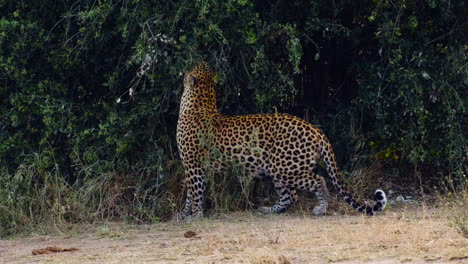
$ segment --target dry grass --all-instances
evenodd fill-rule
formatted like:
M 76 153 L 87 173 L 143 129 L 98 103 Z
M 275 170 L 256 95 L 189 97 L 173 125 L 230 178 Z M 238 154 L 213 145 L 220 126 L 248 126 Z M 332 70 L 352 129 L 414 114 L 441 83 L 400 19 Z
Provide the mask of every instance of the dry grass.
M 423 207 L 417 207 L 374 217 L 356 216 L 329 216 L 318 218 L 296 214 L 276 216 L 260 216 L 254 213 L 235 213 L 183 224 L 171 223 L 164 223 L 147 226 L 125 226 L 121 224 L 108 225 L 80 235 L 41 236 L 5 241 L 0 241 L 0 263 L 25 263 L 36 262 L 59 263 L 329 263 L 333 262 L 348 263 L 420 263 L 433 262 L 466 263 L 468 259 L 468 240 L 450 226 L 450 211 L 442 209 L 427 209 Z M 31 254 L 32 249 L 48 246 L 75 247 L 80 251 L 37 256 Z M 184 238 L 186 231 L 195 231 L 197 235 L 191 238 Z

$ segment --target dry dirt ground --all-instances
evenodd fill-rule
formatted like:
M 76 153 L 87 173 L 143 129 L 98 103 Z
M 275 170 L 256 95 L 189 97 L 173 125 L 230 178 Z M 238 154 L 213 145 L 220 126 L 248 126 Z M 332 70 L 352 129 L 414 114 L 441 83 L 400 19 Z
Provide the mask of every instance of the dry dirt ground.
M 454 230 L 447 216 L 449 212 L 438 209 L 426 209 L 419 207 L 405 210 L 389 210 L 385 213 L 375 217 L 351 215 L 316 217 L 298 213 L 275 216 L 261 216 L 254 212 L 234 213 L 212 217 L 188 223 L 162 223 L 150 225 L 129 226 L 121 223 L 110 223 L 93 227 L 73 227 L 69 231 L 52 235 L 31 235 L 27 237 L 0 241 L 0 263 L 201 263 L 372 263 L 376 264 L 411 263 L 468 263 L 468 240 Z M 43 255 L 32 255 L 32 250 L 56 245 L 63 248 L 78 248 L 78 251 L 55 253 Z M 187 238 L 183 235 L 190 231 L 196 232 L 196 236 Z

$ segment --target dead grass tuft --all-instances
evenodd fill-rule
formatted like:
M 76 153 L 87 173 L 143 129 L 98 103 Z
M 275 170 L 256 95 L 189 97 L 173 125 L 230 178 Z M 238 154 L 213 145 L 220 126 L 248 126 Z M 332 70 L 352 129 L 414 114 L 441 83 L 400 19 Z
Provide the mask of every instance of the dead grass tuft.
M 464 191 L 456 193 L 451 193 L 443 197 L 439 197 L 438 202 L 438 206 L 445 209 L 448 216 L 449 222 L 449 226 L 453 227 L 456 231 L 464 237 L 468 239 L 468 189 L 465 189 Z
M 281 255 L 277 257 L 275 256 L 257 256 L 252 259 L 250 263 L 253 264 L 292 264 L 293 262 L 287 257 L 283 255 Z

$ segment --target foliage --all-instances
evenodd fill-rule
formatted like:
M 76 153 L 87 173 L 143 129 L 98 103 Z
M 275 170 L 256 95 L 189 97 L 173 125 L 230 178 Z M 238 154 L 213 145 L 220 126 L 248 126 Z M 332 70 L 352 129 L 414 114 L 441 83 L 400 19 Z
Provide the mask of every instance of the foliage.
M 466 182 L 466 122 L 467 48 L 463 34 L 466 30 L 464 1 L 433 0 L 403 1 L 297 1 L 213 0 L 175 1 L 121 0 L 41 1 L 0 1 L 0 164 L 0 234 L 9 234 L 51 218 L 57 221 L 91 221 L 110 217 L 149 221 L 170 217 L 182 200 L 182 173 L 175 144 L 175 130 L 182 87 L 181 75 L 198 59 L 206 59 L 215 68 L 220 108 L 224 114 L 237 114 L 285 111 L 312 120 L 324 130 L 335 146 L 341 166 L 348 170 L 378 161 L 386 172 L 418 183 L 445 184 L 457 189 Z
M 379 3 L 372 17 L 373 23 L 377 23 L 378 27 L 375 34 L 379 41 L 373 52 L 379 54 L 376 61 L 368 63 L 367 70 L 363 70 L 363 75 L 357 79 L 362 88 L 359 97 L 355 99 L 355 103 L 360 110 L 368 116 L 363 118 L 372 120 L 369 135 L 376 149 L 385 152 L 385 158 L 410 163 L 425 178 L 433 178 L 436 182 L 447 176 L 450 183 L 460 185 L 465 178 L 462 158 L 466 151 L 465 133 L 462 128 L 467 126 L 465 116 L 467 74 L 466 63 L 467 48 L 463 39 L 458 36 L 467 25 L 458 23 L 458 19 L 461 15 L 459 8 L 463 8 L 463 4 L 452 6 L 449 1 L 405 2 L 394 3 L 390 2 Z

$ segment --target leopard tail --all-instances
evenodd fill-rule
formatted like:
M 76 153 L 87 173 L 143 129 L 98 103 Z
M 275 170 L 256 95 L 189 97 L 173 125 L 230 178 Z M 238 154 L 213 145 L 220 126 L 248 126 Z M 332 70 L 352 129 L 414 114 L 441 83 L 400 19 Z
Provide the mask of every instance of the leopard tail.
M 339 172 L 336 164 L 335 157 L 334 153 L 326 137 L 324 137 L 323 142 L 319 148 L 321 156 L 326 165 L 327 172 L 332 181 L 335 188 L 339 193 L 342 198 L 355 209 L 360 212 L 365 213 L 368 215 L 374 215 L 376 212 L 381 211 L 386 207 L 387 201 L 386 195 L 384 191 L 380 189 L 377 189 L 374 194 L 375 205 L 372 205 L 367 202 L 361 203 L 355 200 L 350 192 L 346 190 L 342 180 L 341 179 L 341 172 Z

